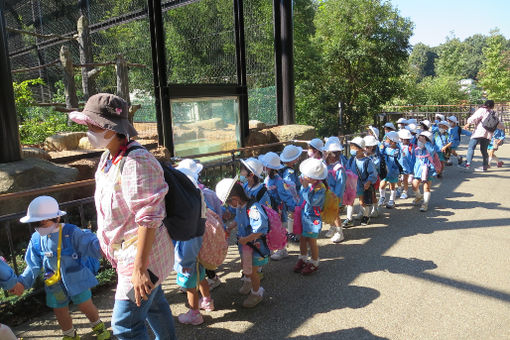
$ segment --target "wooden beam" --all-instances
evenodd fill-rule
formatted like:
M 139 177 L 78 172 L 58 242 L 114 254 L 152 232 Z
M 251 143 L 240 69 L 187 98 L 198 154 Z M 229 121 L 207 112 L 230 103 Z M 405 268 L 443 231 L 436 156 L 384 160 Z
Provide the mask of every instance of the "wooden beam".
M 6 30 L 14 33 L 29 35 L 39 38 L 50 39 L 58 39 L 66 41 L 74 40 L 77 39 L 73 36 L 65 36 L 54 34 L 41 34 L 29 31 L 14 28 L 8 27 L 7 26 Z
M 22 73 L 40 70 L 57 64 L 61 62 L 58 59 L 43 65 L 27 68 L 19 69 L 15 69 L 10 72 L 13 74 L 18 73 Z

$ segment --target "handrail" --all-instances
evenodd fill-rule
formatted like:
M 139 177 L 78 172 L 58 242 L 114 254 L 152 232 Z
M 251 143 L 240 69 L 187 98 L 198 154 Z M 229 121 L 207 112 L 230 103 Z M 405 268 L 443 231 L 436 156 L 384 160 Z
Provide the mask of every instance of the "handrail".
M 77 188 L 90 186 L 95 184 L 95 179 L 88 179 L 86 180 L 78 181 L 61 184 L 58 184 L 46 187 L 39 188 L 10 193 L 2 194 L 0 196 L 0 202 L 12 199 L 20 198 L 34 195 L 38 195 L 57 191 L 69 189 L 73 189 Z

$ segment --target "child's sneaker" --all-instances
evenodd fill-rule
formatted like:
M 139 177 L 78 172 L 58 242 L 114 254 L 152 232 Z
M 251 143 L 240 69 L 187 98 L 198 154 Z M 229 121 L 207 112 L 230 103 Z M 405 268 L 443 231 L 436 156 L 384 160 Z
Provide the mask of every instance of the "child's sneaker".
M 379 216 L 379 210 L 377 206 L 373 206 L 370 215 L 371 218 L 375 218 Z
M 248 308 L 253 308 L 259 304 L 263 299 L 263 297 L 259 295 L 251 293 L 243 302 L 243 307 Z
M 92 328 L 97 340 L 107 340 L 111 338 L 111 334 L 110 331 L 107 330 L 103 322 L 101 322 Z
M 333 225 L 334 226 L 330 226 L 329 230 L 326 232 L 325 236 L 326 238 L 330 238 L 334 236 L 333 235 L 337 232 L 336 231 L 337 228 Z
M 383 206 L 385 202 L 385 197 L 383 196 L 381 197 L 380 197 L 378 202 L 378 206 Z
M 252 288 L 252 285 L 251 280 L 249 280 L 245 278 L 242 279 L 243 283 L 240 289 L 239 288 L 239 293 L 243 295 L 245 295 L 249 294 Z
M 414 204 L 417 205 L 422 201 L 423 201 L 423 195 L 419 194 L 420 195 L 416 195 L 415 199 L 413 201 Z
M 497 167 L 500 168 L 503 166 L 504 162 L 500 161 L 497 163 Z
M 401 195 L 400 194 L 400 199 L 407 199 L 408 197 L 408 195 L 406 191 L 403 191 Z
M 286 248 L 282 249 L 280 249 L 274 252 L 270 257 L 273 260 L 277 261 L 288 257 L 289 256 Z
M 487 171 L 487 167 L 485 167 L 481 166 L 483 167 L 478 167 L 473 170 L 476 172 L 485 172 Z
M 79 335 L 78 336 L 76 329 L 74 332 L 74 336 L 72 336 L 64 335 L 62 339 L 65 340 L 79 340 L 81 339 Z
M 386 203 L 386 208 L 389 209 L 391 209 L 395 207 L 395 202 L 393 200 L 389 200 L 387 204 Z
M 209 298 L 207 302 L 204 298 L 200 298 L 199 303 L 199 308 L 207 312 L 210 312 L 215 310 L 214 304 L 214 300 L 210 298 Z
M 360 220 L 362 218 L 363 214 L 364 213 L 360 210 L 353 218 L 355 220 Z
M 218 287 L 221 283 L 221 282 L 220 278 L 216 275 L 213 279 L 207 278 L 207 279 L 209 286 L 209 290 L 211 291 Z
M 306 266 L 306 262 L 302 259 L 299 259 L 295 266 L 294 267 L 293 271 L 296 273 L 301 273 L 302 269 Z
M 344 228 L 348 228 L 353 227 L 353 221 L 349 219 L 345 219 L 342 224 L 343 229 Z
M 203 323 L 204 321 L 202 315 L 199 313 L 201 312 L 195 313 L 191 309 L 186 313 L 180 314 L 178 317 L 178 321 L 183 324 L 199 325 Z
M 338 243 L 342 242 L 345 238 L 343 233 L 341 229 L 339 228 L 337 228 L 337 230 L 332 237 L 331 240 L 334 243 Z
M 305 275 L 310 275 L 317 271 L 318 270 L 318 266 L 316 266 L 310 262 L 308 263 L 307 263 L 305 267 L 301 270 L 301 274 L 307 276 Z
M 361 225 L 365 226 L 369 224 L 370 220 L 371 219 L 367 216 L 363 216 L 363 218 L 361 220 Z
M 423 203 L 420 208 L 421 213 L 422 212 L 426 212 L 428 209 L 428 205 L 427 203 Z
M 461 165 L 463 162 L 463 157 L 458 157 L 458 165 Z M 467 164 L 467 167 L 469 167 L 469 164 Z
M 397 188 L 396 191 L 396 195 L 398 198 L 401 194 L 402 190 L 401 188 Z

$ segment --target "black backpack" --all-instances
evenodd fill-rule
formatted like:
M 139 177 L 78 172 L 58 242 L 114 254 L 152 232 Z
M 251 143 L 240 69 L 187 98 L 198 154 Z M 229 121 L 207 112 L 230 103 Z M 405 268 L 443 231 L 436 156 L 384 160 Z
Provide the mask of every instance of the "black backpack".
M 494 111 L 490 110 L 489 109 L 489 113 L 487 117 L 482 121 L 482 125 L 486 130 L 490 132 L 494 132 L 497 128 L 499 124 L 499 120 Z
M 195 237 L 202 236 L 205 231 L 205 206 L 203 195 L 200 189 L 197 188 L 187 176 L 170 165 L 160 161 L 160 163 L 163 169 L 165 181 L 168 185 L 169 189 L 165 197 L 165 204 L 167 216 L 164 218 L 163 223 L 167 229 L 172 239 L 176 241 L 185 241 Z M 127 149 L 119 165 L 121 173 L 129 152 L 139 149 L 146 149 L 141 146 L 134 146 Z M 110 154 L 108 150 L 103 155 L 102 159 Z

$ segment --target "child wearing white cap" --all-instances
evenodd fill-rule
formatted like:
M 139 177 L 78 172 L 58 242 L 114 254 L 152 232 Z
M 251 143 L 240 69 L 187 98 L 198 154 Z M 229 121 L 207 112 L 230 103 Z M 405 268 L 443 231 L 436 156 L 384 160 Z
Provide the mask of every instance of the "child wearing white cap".
M 294 272 L 304 275 L 310 275 L 317 271 L 319 267 L 319 249 L 317 243 L 317 239 L 322 227 L 321 211 L 323 210 L 326 192 L 326 187 L 322 181 L 327 178 L 327 167 L 321 160 L 310 158 L 300 163 L 300 173 L 301 189 L 300 193 L 305 203 L 301 212 L 302 232 L 300 240 L 300 253 L 298 261 L 294 267 Z M 311 259 L 308 259 L 308 252 L 309 248 L 311 253 Z
M 446 162 L 449 157 L 450 151 L 448 147 L 447 148 L 449 138 L 448 133 L 449 123 L 445 121 L 441 121 L 436 124 L 437 128 L 433 130 L 433 136 L 436 148 L 436 151 L 442 164 L 443 164 L 443 169 Z M 443 174 L 439 173 L 436 175 L 440 178 Z
M 287 145 L 283 150 L 280 156 L 280 159 L 284 166 L 281 171 L 281 176 L 283 180 L 284 184 L 284 188 L 293 196 L 297 203 L 300 201 L 299 193 L 300 187 L 299 177 L 298 176 L 295 167 L 301 156 L 303 151 L 304 150 L 300 147 L 292 145 Z M 293 230 L 293 215 L 290 211 L 288 215 L 287 226 L 288 236 L 291 241 L 295 242 L 299 242 L 299 235 L 294 235 Z
M 400 157 L 400 150 L 397 144 L 399 140 L 398 132 L 391 131 L 386 134 L 382 152 L 385 159 L 387 170 L 386 177 L 381 180 L 379 187 L 380 199 L 379 197 L 378 206 L 384 205 L 386 198 L 386 186 L 389 182 L 390 190 L 390 198 L 386 205 L 386 208 L 391 209 L 395 206 L 396 187 L 401 171 L 401 167 L 398 161 Z
M 420 211 L 424 212 L 428 210 L 428 206 L 431 196 L 431 183 L 433 178 L 436 174 L 436 170 L 433 161 L 436 150 L 432 142 L 433 137 L 431 132 L 427 131 L 422 131 L 418 139 L 418 145 L 415 151 L 416 159 L 414 169 L 413 190 L 415 194 L 414 204 L 418 204 L 423 201 L 423 203 L 420 208 Z M 419 188 L 420 184 L 423 184 L 424 192 L 422 195 Z
M 404 118 L 399 118 L 397 121 L 397 125 L 399 130 L 404 129 L 406 128 L 408 123 L 406 119 Z
M 376 196 L 376 192 L 379 188 L 381 177 L 386 177 L 386 165 L 385 161 L 380 152 L 379 143 L 372 135 L 368 135 L 363 138 L 365 142 L 365 155 L 371 159 L 376 169 L 378 176 L 376 183 L 374 184 L 373 201 L 374 203 L 377 199 Z M 369 215 L 371 217 L 379 217 L 379 212 L 376 205 L 374 204 Z M 361 219 L 363 215 L 363 209 L 361 209 L 358 215 L 353 218 L 357 219 Z M 384 174 L 380 173 L 382 168 L 384 170 Z
M 488 162 L 489 168 L 492 161 L 493 160 L 495 160 L 499 168 L 503 166 L 504 162 L 499 160 L 499 159 L 495 154 L 495 153 L 503 143 L 505 138 L 505 133 L 504 129 L 496 129 L 493 134 L 491 141 L 488 146 L 488 152 L 489 158 Z
M 322 156 L 322 152 L 324 145 L 321 139 L 317 138 L 315 138 L 308 142 L 308 148 L 307 153 L 310 159 L 311 158 L 322 159 L 323 155 Z
M 446 119 L 449 123 L 448 136 L 448 142 L 445 146 L 445 150 L 450 150 L 451 155 L 454 155 L 457 159 L 458 165 L 461 165 L 463 160 L 461 156 L 459 156 L 456 150 L 460 144 L 462 135 L 471 136 L 471 132 L 463 129 L 458 125 L 458 121 L 457 117 L 452 115 Z M 452 163 L 449 159 L 446 165 L 451 165 Z
M 410 131 L 406 129 L 398 131 L 398 133 L 400 140 L 400 156 L 398 160 L 402 168 L 403 173 L 402 175 L 402 179 L 400 182 L 400 199 L 408 199 L 408 194 L 409 180 L 412 176 L 415 160 L 415 146 L 410 143 L 412 138 Z

